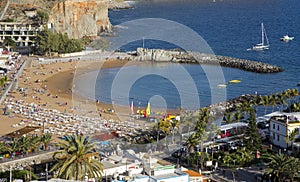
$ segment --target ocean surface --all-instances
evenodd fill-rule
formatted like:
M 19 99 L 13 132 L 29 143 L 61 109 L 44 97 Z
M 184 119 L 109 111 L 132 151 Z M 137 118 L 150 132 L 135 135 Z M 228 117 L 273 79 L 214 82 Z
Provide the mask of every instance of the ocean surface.
M 148 0 L 134 3 L 135 9 L 109 11 L 110 22 L 115 26 L 113 39 L 123 39 L 128 37 L 129 41 L 120 43 L 118 48 L 124 51 L 132 51 L 138 47 L 167 49 L 174 48 L 189 48 L 194 45 L 198 45 L 199 41 L 203 41 L 203 45 L 208 45 L 212 52 L 217 55 L 222 55 L 259 61 L 279 66 L 285 70 L 281 73 L 269 74 L 258 74 L 230 68 L 222 68 L 211 66 L 167 64 L 147 64 L 143 65 L 109 69 L 84 75 L 80 80 L 83 81 L 91 77 L 97 77 L 94 96 L 86 89 L 78 90 L 85 96 L 100 101 L 122 105 L 129 105 L 132 100 L 135 107 L 145 107 L 150 100 L 152 107 L 175 109 L 179 108 L 194 109 L 224 100 L 230 99 L 245 94 L 270 94 L 297 87 L 297 84 L 300 80 L 300 19 L 299 15 L 300 1 L 296 0 L 223 0 L 190 0 L 186 1 L 168 0 Z M 246 51 L 253 45 L 261 42 L 261 22 L 264 23 L 270 45 L 270 50 L 264 51 Z M 289 42 L 282 42 L 279 38 L 288 33 L 296 39 Z M 198 34 L 203 40 L 194 39 L 190 33 L 183 34 L 187 28 Z M 236 84 L 229 84 L 225 87 L 219 87 L 218 84 L 226 84 L 234 78 L 242 81 Z M 140 22 L 146 22 L 147 26 L 141 29 L 137 28 L 139 32 L 133 32 L 131 28 L 135 26 L 135 21 L 138 27 L 145 26 Z M 166 35 L 170 37 L 166 39 L 153 40 L 157 35 Z M 164 34 L 165 26 L 170 27 L 167 34 Z M 148 37 L 142 32 L 151 33 Z M 132 23 L 126 24 L 129 20 Z

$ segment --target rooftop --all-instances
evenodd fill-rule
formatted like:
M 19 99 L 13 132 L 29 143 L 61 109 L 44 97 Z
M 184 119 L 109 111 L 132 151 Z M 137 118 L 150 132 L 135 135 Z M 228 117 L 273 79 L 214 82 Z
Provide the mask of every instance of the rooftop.
M 191 177 L 201 177 L 203 176 L 199 173 L 193 170 L 186 170 L 188 171 L 184 171 L 182 172 L 186 173 Z
M 269 114 L 269 115 L 272 121 L 273 120 L 278 121 L 284 123 L 292 124 L 296 124 L 299 123 L 300 125 L 300 112 L 287 113 L 281 112 L 277 112 L 273 113 Z
M 178 173 L 174 172 L 176 173 L 161 174 L 163 175 L 151 176 L 150 178 L 157 180 L 167 179 L 177 177 L 184 176 L 188 176 L 188 174 L 184 173 Z

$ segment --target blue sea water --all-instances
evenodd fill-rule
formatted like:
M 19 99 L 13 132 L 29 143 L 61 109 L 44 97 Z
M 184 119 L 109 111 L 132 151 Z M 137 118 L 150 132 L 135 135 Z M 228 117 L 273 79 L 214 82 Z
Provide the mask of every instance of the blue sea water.
M 245 94 L 252 94 L 256 92 L 259 94 L 269 94 L 279 92 L 289 88 L 295 88 L 300 79 L 299 73 L 300 69 L 300 21 L 299 13 L 300 5 L 300 1 L 296 0 L 217 0 L 200 0 L 202 1 L 192 0 L 183 1 L 175 0 L 150 0 L 136 2 L 134 9 L 115 11 L 110 11 L 109 16 L 112 24 L 116 26 L 115 33 L 117 38 L 122 38 L 122 32 L 130 27 L 117 26 L 128 21 L 145 18 L 159 18 L 172 21 L 188 27 L 199 34 L 207 43 L 215 54 L 247 59 L 263 62 L 279 66 L 284 69 L 284 72 L 272 74 L 263 74 L 253 73 L 231 68 L 221 68 L 223 77 L 214 78 L 208 77 L 199 65 L 177 65 L 169 64 L 165 65 L 153 64 L 150 66 L 132 66 L 125 69 L 129 73 L 135 73 L 142 69 L 149 75 L 144 76 L 140 76 L 135 79 L 129 90 L 128 97 L 122 97 L 123 90 L 119 88 L 120 97 L 117 96 L 112 99 L 112 89 L 114 89 L 113 83 L 116 82 L 116 77 L 120 72 L 120 68 L 105 69 L 99 73 L 95 87 L 96 91 L 96 99 L 109 103 L 113 102 L 117 104 L 128 105 L 132 99 L 135 106 L 139 106 L 144 107 L 151 98 L 156 101 L 156 107 L 178 108 L 183 106 L 179 96 L 183 95 L 188 98 L 197 95 L 200 101 L 200 106 L 208 105 L 214 102 L 232 98 Z M 197 92 L 190 88 L 190 82 L 186 83 L 185 89 L 178 90 L 177 84 L 185 84 L 186 80 L 178 79 L 180 83 L 175 83 L 168 78 L 180 73 L 176 71 L 182 66 L 191 76 L 197 88 Z M 258 52 L 254 51 L 247 51 L 252 45 L 260 42 L 261 36 L 261 22 L 263 22 L 267 33 L 270 44 L 270 50 Z M 144 39 L 144 46 L 147 48 L 174 48 L 179 46 L 162 41 Z M 127 51 L 134 50 L 138 47 L 142 47 L 143 42 L 141 38 L 138 40 L 122 46 L 121 49 Z M 216 85 L 211 85 L 211 80 L 214 80 L 214 84 L 223 84 L 233 79 L 238 79 L 242 81 L 237 84 L 231 84 L 224 88 L 217 88 Z M 283 35 L 288 34 L 296 39 L 287 43 L 279 40 Z M 152 34 L 160 33 L 158 27 L 153 24 Z M 180 35 L 180 30 L 175 30 L 169 33 L 173 36 Z M 167 78 L 154 70 L 161 69 L 163 73 L 169 73 Z M 198 107 L 193 98 L 190 102 L 191 108 Z M 91 95 L 83 94 L 84 96 L 92 97 Z M 214 68 L 208 68 L 213 72 Z M 216 101 L 211 99 L 217 97 Z M 225 93 L 225 97 L 221 94 Z M 220 97 L 216 96 L 220 93 Z M 123 76 L 124 81 L 126 77 Z

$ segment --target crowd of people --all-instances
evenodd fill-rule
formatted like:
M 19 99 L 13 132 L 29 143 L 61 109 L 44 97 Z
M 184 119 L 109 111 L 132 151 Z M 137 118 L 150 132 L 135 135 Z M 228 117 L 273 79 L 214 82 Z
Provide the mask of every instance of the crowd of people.
M 36 129 L 35 132 L 38 133 L 42 132 L 46 133 L 50 133 L 56 136 L 61 137 L 66 135 L 75 134 L 91 135 L 103 132 L 112 131 L 116 131 L 119 136 L 130 135 L 134 133 L 140 132 L 140 129 L 145 131 L 150 129 L 143 124 L 132 119 L 127 120 L 129 121 L 119 121 L 111 119 L 105 119 L 101 117 L 90 117 L 72 113 L 65 112 L 61 112 L 55 109 L 44 108 L 40 105 L 33 103 L 27 103 L 23 100 L 17 100 L 13 98 L 7 98 L 4 102 L 5 114 L 9 113 L 10 117 L 26 118 L 21 120 L 18 124 L 13 124 L 12 127 L 16 128 L 20 128 L 26 125 L 33 126 L 40 126 L 40 129 Z

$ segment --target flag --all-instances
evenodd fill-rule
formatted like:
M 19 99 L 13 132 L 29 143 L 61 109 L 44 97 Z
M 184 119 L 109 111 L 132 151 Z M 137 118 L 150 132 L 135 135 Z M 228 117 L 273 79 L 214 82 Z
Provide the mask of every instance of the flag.
M 134 114 L 133 101 L 131 101 L 130 109 L 131 111 L 132 116 Z
M 146 116 L 149 116 L 151 112 L 150 106 L 150 102 L 149 101 L 146 109 Z

